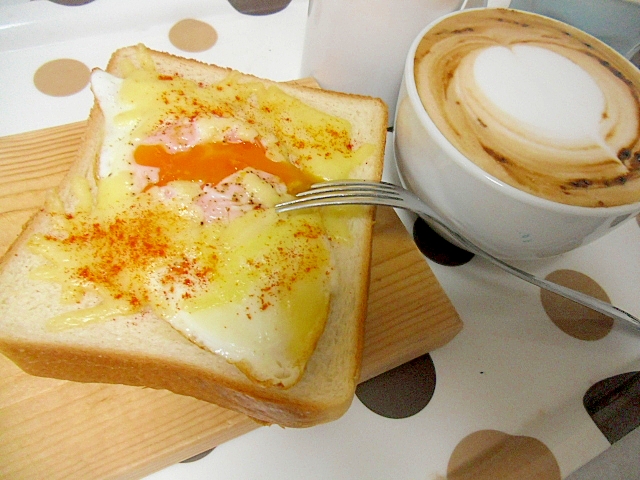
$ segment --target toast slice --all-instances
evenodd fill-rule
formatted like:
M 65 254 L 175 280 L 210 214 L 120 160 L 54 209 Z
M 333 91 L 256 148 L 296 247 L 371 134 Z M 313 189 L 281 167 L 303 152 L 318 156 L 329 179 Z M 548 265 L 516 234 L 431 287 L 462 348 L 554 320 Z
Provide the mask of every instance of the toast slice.
M 364 323 L 366 312 L 373 217 L 373 208 L 357 207 L 342 212 L 333 223 L 348 233 L 348 241 L 331 241 L 331 288 L 326 322 L 299 379 L 286 388 L 255 380 L 242 366 L 210 351 L 149 309 L 114 315 L 108 320 L 71 328 L 51 329 L 50 319 L 87 308 L 84 297 L 76 302 L 63 302 L 61 284 L 33 274 L 47 262 L 29 246 L 35 236 L 52 235 L 50 204 L 31 219 L 0 262 L 0 351 L 29 374 L 81 382 L 111 383 L 170 390 L 175 393 L 190 396 L 244 413 L 260 422 L 291 427 L 305 427 L 339 418 L 351 404 L 359 374 Z M 233 75 L 237 82 L 259 82 L 266 86 L 275 86 L 286 94 L 321 112 L 346 120 L 351 125 L 352 145 L 370 145 L 368 156 L 349 172 L 349 178 L 379 180 L 382 174 L 387 120 L 386 105 L 377 99 L 264 80 L 227 69 L 151 50 L 141 45 L 117 50 L 107 66 L 107 73 L 120 77 L 150 61 L 159 75 L 190 79 L 204 87 L 218 84 Z M 85 179 L 94 203 L 97 196 L 107 122 L 98 100 L 90 115 L 84 139 L 76 160 L 55 195 L 68 209 L 78 202 L 75 178 Z

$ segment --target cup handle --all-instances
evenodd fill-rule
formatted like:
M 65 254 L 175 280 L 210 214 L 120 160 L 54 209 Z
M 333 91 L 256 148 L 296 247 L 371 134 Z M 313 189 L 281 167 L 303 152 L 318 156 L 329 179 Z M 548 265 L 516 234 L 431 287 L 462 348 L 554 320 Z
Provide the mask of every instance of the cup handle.
M 510 0 L 464 0 L 459 10 L 466 10 L 464 9 L 474 8 L 495 7 L 508 8 L 510 4 Z
M 625 57 L 633 63 L 636 67 L 640 68 L 640 42 L 637 44 L 629 50 L 625 56 Z
M 488 7 L 499 8 L 507 8 L 510 6 L 511 0 L 487 0 L 486 3 Z
M 482 8 L 487 7 L 488 1 L 489 0 L 463 0 L 463 1 L 459 9 L 462 10 L 473 8 Z

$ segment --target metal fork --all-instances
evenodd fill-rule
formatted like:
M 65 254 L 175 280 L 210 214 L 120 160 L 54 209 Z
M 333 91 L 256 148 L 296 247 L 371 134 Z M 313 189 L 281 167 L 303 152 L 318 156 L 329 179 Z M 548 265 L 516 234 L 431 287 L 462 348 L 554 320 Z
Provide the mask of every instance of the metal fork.
M 277 212 L 283 212 L 306 208 L 334 205 L 378 205 L 395 207 L 414 212 L 422 218 L 436 224 L 446 232 L 463 248 L 487 260 L 504 271 L 532 284 L 564 297 L 612 318 L 626 322 L 640 331 L 640 320 L 623 310 L 608 303 L 586 294 L 538 277 L 513 266 L 485 251 L 461 235 L 418 197 L 402 187 L 387 182 L 351 181 L 346 180 L 320 183 L 311 186 L 309 190 L 299 193 L 296 199 L 275 205 Z

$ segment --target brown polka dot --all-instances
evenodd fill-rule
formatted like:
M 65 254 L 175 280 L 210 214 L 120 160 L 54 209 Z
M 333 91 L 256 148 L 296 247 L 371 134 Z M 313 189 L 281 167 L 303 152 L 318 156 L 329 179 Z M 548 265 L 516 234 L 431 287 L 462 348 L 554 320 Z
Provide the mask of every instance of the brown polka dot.
M 89 83 L 90 75 L 90 69 L 83 63 L 73 59 L 66 59 L 61 59 L 53 60 L 42 65 L 34 74 L 33 81 L 37 89 L 45 94 L 58 97 L 71 95 L 83 90 L 85 86 Z
M 564 332 L 577 339 L 591 341 L 598 340 L 606 336 L 611 330 L 614 322 L 612 318 L 545 290 L 541 290 L 541 301 L 544 309 L 552 321 Z M 610 302 L 608 295 L 593 279 L 579 272 L 571 270 L 557 270 L 548 275 L 547 279 L 559 284 L 593 296 L 605 302 Z
M 184 19 L 174 24 L 169 33 L 169 39 L 176 48 L 189 52 L 200 52 L 210 49 L 217 41 L 218 35 L 215 29 L 210 25 L 201 21 L 193 19 Z
M 358 385 L 356 392 L 358 399 L 370 410 L 384 417 L 397 419 L 410 417 L 421 411 L 430 401 L 434 393 L 436 382 L 436 371 L 430 356 L 426 354 Z
M 193 456 L 182 461 L 179 463 L 191 463 L 202 459 L 211 453 L 214 449 L 215 448 L 212 448 L 201 453 Z
M 561 480 L 560 469 L 556 459 L 547 446 L 537 439 L 526 436 L 515 436 L 494 430 L 481 430 L 473 433 L 464 438 L 456 447 L 450 458 L 447 469 L 447 480 Z
M 626 220 L 632 215 L 630 214 L 625 214 L 617 217 L 613 220 L 611 222 L 609 226 L 609 228 L 613 228 L 617 226 Z
M 288 6 L 291 0 L 229 0 L 229 2 L 238 12 L 249 15 L 267 15 L 275 13 L 282 10 Z
M 78 6 L 90 3 L 95 0 L 48 0 L 51 1 L 51 2 L 66 6 Z
M 446 240 L 434 230 L 421 218 L 417 218 L 413 227 L 413 239 L 421 253 L 431 260 L 439 264 L 447 266 L 457 266 L 462 265 L 470 261 L 475 255 L 460 248 Z
M 634 371 L 607 378 L 596 383 L 587 391 L 583 398 L 583 405 L 596 425 L 611 444 L 615 443 L 626 435 L 640 426 L 640 372 Z

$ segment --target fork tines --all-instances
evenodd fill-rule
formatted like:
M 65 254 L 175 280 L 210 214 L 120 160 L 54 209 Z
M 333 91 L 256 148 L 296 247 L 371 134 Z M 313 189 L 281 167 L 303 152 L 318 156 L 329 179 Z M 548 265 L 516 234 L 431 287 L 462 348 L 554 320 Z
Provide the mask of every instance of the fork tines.
M 340 180 L 313 184 L 309 190 L 297 194 L 296 199 L 275 205 L 276 211 L 283 212 L 297 209 L 333 205 L 389 205 L 390 201 L 398 201 L 400 197 L 394 185 L 383 182 L 348 180 Z
M 355 180 L 338 180 L 319 183 L 311 185 L 310 189 L 306 191 L 298 193 L 297 198 L 324 192 L 342 192 L 346 193 L 359 192 L 363 193 L 366 192 L 373 194 L 382 193 L 390 193 L 394 191 L 395 185 L 384 182 L 365 181 Z

